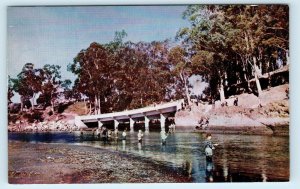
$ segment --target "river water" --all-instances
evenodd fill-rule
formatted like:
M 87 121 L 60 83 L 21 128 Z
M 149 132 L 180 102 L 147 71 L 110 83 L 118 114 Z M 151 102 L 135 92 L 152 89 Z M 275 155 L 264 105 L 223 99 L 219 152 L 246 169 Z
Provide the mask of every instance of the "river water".
M 114 140 L 107 144 L 100 140 L 95 136 L 90 133 L 85 133 L 82 137 L 79 132 L 68 133 L 66 132 L 57 132 L 53 133 L 9 133 L 8 139 L 34 143 L 67 143 L 73 145 L 82 145 L 116 151 L 159 163 L 170 168 L 181 170 L 184 176 L 191 177 L 193 182 L 252 182 L 275 181 L 289 181 L 289 137 L 262 136 L 244 135 L 214 134 L 212 137 L 212 141 L 219 144 L 214 151 L 213 162 L 206 162 L 203 143 L 205 137 L 200 133 L 175 133 L 168 136 L 166 145 L 161 145 L 160 132 L 152 132 L 145 134 L 142 144 L 137 142 L 137 133 L 127 133 L 127 137 L 126 141 L 119 140 Z

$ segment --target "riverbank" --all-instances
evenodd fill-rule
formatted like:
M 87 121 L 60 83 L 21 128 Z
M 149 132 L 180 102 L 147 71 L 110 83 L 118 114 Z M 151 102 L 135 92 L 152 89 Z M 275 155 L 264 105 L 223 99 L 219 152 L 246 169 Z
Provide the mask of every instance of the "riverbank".
M 177 112 L 175 116 L 175 122 L 178 129 L 200 132 L 236 134 L 261 134 L 272 135 L 289 136 L 289 101 L 287 97 L 286 91 L 290 85 L 286 84 L 284 85 L 278 86 L 262 92 L 264 93 L 259 98 L 251 94 L 242 94 L 225 100 L 227 105 L 221 106 L 220 102 L 216 102 L 214 105 L 202 104 L 196 106 L 195 104 L 185 110 Z M 238 106 L 234 106 L 233 102 L 235 98 L 238 98 Z
M 168 168 L 162 165 L 157 162 L 139 158 L 114 151 L 97 148 L 83 146 L 62 144 L 37 144 L 21 142 L 15 142 L 9 141 L 8 146 L 8 160 L 9 158 L 8 173 L 9 183 L 14 184 L 35 184 L 68 183 L 174 183 L 191 182 L 191 179 L 183 175 L 181 171 Z
M 24 119 L 18 120 L 14 123 L 10 122 L 8 125 L 8 132 L 41 132 L 62 131 L 75 131 L 79 130 L 77 126 L 74 123 L 75 116 L 76 114 L 67 113 L 63 113 L 63 114 L 52 116 L 46 116 L 44 117 L 48 118 L 43 121 L 39 122 L 30 123 Z

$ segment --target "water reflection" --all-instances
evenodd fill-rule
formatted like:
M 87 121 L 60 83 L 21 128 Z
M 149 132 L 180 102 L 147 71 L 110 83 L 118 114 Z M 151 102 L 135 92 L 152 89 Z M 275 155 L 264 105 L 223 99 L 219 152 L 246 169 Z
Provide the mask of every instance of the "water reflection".
M 192 176 L 192 161 L 185 161 L 184 163 L 183 161 L 182 168 L 184 169 L 186 173 L 189 178 Z
M 125 151 L 126 151 L 126 140 L 122 140 L 122 150 Z
M 214 152 L 214 156 L 212 161 L 206 161 L 203 142 L 204 138 L 201 134 L 193 133 L 181 133 L 171 134 L 168 136 L 166 145 L 162 145 L 160 133 L 151 132 L 144 135 L 142 144 L 138 142 L 137 133 L 127 133 L 126 140 L 114 139 L 110 142 L 104 141 L 96 135 L 92 133 L 85 133 L 75 132 L 73 133 L 9 133 L 9 140 L 19 140 L 27 142 L 66 143 L 73 143 L 77 145 L 85 145 L 113 150 L 151 160 L 162 164 L 169 167 L 183 170 L 185 176 L 190 177 L 195 182 L 216 182 L 273 181 L 287 181 L 289 178 L 289 137 L 283 137 L 259 136 L 235 135 L 213 135 L 212 140 L 219 144 Z
M 207 182 L 211 182 L 215 181 L 213 179 L 213 170 L 214 166 L 213 165 L 213 161 L 211 159 L 207 159 L 206 162 L 206 180 Z

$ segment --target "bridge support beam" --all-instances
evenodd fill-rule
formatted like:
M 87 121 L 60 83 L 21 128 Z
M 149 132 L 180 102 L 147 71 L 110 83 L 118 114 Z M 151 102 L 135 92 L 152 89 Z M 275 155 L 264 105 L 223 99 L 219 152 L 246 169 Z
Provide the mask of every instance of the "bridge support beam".
M 104 125 L 103 124 L 99 119 L 98 122 L 98 129 L 102 129 L 100 128 Z
M 118 129 L 119 121 L 115 119 L 114 120 L 114 128 L 115 130 Z
M 165 116 L 162 114 L 160 114 L 160 118 L 161 130 L 165 130 L 165 126 L 166 116 Z
M 145 132 L 149 132 L 149 124 L 150 120 L 146 115 L 145 117 Z
M 134 132 L 134 121 L 131 117 L 129 121 L 130 121 L 130 132 Z

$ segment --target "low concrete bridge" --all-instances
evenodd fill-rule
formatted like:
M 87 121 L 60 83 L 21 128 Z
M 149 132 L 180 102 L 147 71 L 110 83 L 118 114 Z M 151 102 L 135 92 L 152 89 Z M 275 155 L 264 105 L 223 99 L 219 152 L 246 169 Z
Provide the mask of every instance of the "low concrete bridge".
M 79 127 L 80 128 L 87 128 L 87 126 L 83 123 L 94 122 L 98 122 L 98 128 L 100 128 L 104 125 L 102 124 L 109 121 L 114 121 L 114 128 L 117 129 L 120 122 L 121 121 L 129 122 L 130 127 L 130 131 L 133 131 L 134 123 L 138 120 L 143 119 L 145 124 L 145 131 L 149 131 L 149 123 L 151 119 L 155 119 L 159 118 L 160 119 L 161 129 L 165 129 L 165 123 L 166 119 L 170 113 L 173 113 L 182 108 L 183 103 L 184 105 L 184 101 L 183 99 L 175 101 L 161 104 L 159 104 L 137 109 L 123 111 L 121 112 L 117 112 L 102 114 L 94 115 L 76 116 L 75 119 L 75 125 Z

